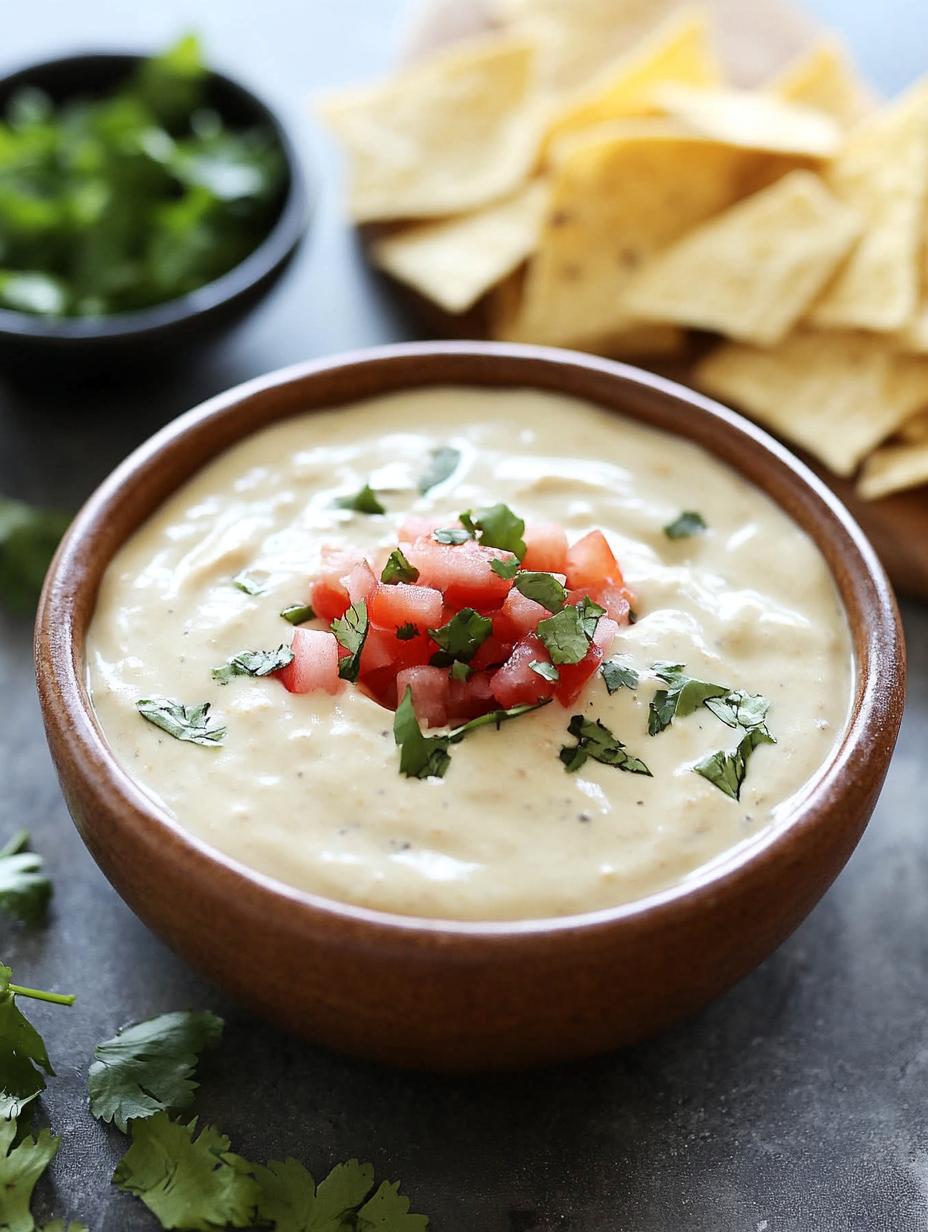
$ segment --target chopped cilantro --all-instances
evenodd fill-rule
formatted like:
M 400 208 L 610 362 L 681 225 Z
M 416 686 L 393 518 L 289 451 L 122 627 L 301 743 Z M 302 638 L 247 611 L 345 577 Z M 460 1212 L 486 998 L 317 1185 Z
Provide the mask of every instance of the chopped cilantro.
M 559 681 L 560 675 L 557 668 L 551 663 L 537 660 L 533 660 L 529 664 L 530 669 L 544 679 L 553 683 Z
M 443 627 L 428 629 L 429 636 L 437 643 L 444 655 L 451 659 L 469 660 L 492 631 L 492 620 L 476 612 L 473 608 L 465 607 L 455 614 Z M 438 665 L 448 665 L 444 660 Z
M 472 673 L 473 669 L 465 662 L 459 659 L 455 659 L 451 666 L 449 674 L 451 679 L 462 682 L 467 680 Z
M 198 1084 L 192 1080 L 200 1052 L 219 1044 L 224 1021 L 210 1012 L 179 1011 L 164 1014 L 118 1031 L 115 1037 L 97 1045 L 87 1078 L 91 1114 L 102 1121 L 115 1123 L 124 1133 L 130 1120 L 150 1117 L 160 1112 L 188 1108 Z
M 18 501 L 0 497 L 0 603 L 14 611 L 28 612 L 34 609 L 50 562 L 60 540 L 70 521 L 69 515 L 39 509 Z
M 491 560 L 490 565 L 491 570 L 500 577 L 509 580 L 513 579 L 519 571 L 520 563 L 518 559 L 514 558 L 510 560 L 496 559 Z
M 252 1169 L 260 1189 L 257 1213 L 261 1222 L 269 1224 L 277 1232 L 341 1232 L 349 1228 L 362 1232 L 426 1232 L 428 1221 L 426 1217 L 409 1213 L 409 1200 L 398 1192 L 398 1183 L 383 1182 L 373 1193 L 373 1168 L 354 1159 L 338 1165 L 317 1186 L 311 1174 L 296 1160 L 289 1158 L 283 1162 L 273 1162 Z
M 763 695 L 752 695 L 743 690 L 735 690 L 722 697 L 707 698 L 704 705 L 718 718 L 729 727 L 740 727 L 747 731 L 763 726 L 765 722 L 770 703 Z
M 386 508 L 379 500 L 376 494 L 366 482 L 357 493 L 340 497 L 335 502 L 337 507 L 344 509 L 369 515 L 386 514 Z
M 412 621 L 396 628 L 396 636 L 398 640 L 404 641 L 413 639 L 418 635 L 419 631 L 417 626 Z
M 227 729 L 223 726 L 211 726 L 212 721 L 209 717 L 210 703 L 187 705 L 169 698 L 140 698 L 135 706 L 143 718 L 178 740 L 208 747 L 214 747 L 223 743 Z
M 401 549 L 397 547 L 391 553 L 382 571 L 380 582 L 385 584 L 406 583 L 414 583 L 420 576 L 418 569 L 411 565 Z
M 43 1129 L 34 1137 L 25 1136 L 17 1143 L 17 1125 L 15 1119 L 0 1119 L 0 1222 L 0 1226 L 8 1232 L 32 1232 L 35 1226 L 31 1210 L 31 1199 L 36 1184 L 57 1152 L 61 1140 L 47 1129 Z
M 473 533 L 479 531 L 481 545 L 488 547 L 493 547 L 511 552 L 521 561 L 524 557 L 527 549 L 523 537 L 525 529 L 524 520 L 516 516 L 507 505 L 500 503 L 492 506 L 476 510 L 466 511 L 459 516 L 463 526 Z
M 263 594 L 265 589 L 261 584 L 245 572 L 242 572 L 233 579 L 233 584 L 240 590 L 250 596 L 257 596 Z
M 746 775 L 748 762 L 755 748 L 761 744 L 775 744 L 775 740 L 763 726 L 753 728 L 746 732 L 733 752 L 721 750 L 708 755 L 692 766 L 693 771 L 709 781 L 727 796 L 736 800 L 740 800 L 740 792 Z
M 665 690 L 658 690 L 649 706 L 649 734 L 653 736 L 666 729 L 675 718 L 683 718 L 691 714 L 709 698 L 722 697 L 729 693 L 728 687 L 705 682 L 686 676 L 682 664 L 660 662 L 653 665 L 659 678 L 671 687 Z
M 420 478 L 418 485 L 419 492 L 424 494 L 450 478 L 457 468 L 460 462 L 461 455 L 459 450 L 451 446 L 443 446 L 431 450 L 429 465 Z
M 433 531 L 432 536 L 435 541 L 444 545 L 459 546 L 466 542 L 474 537 L 470 531 L 460 528 L 450 527 L 448 528 L 440 528 Z
M 590 645 L 590 637 L 585 630 L 580 612 L 576 606 L 567 606 L 552 616 L 540 621 L 536 630 L 537 635 L 547 649 L 554 664 L 578 664 L 588 653 Z
M 703 533 L 708 529 L 707 524 L 699 512 L 689 511 L 684 511 L 673 521 L 663 528 L 665 536 L 673 541 L 694 536 Z
M 599 620 L 606 614 L 605 609 L 585 595 L 577 605 L 582 627 L 590 640 L 594 637 Z
M 52 889 L 51 881 L 44 875 L 42 856 L 28 850 L 29 836 L 28 831 L 20 830 L 0 850 L 0 910 L 25 923 L 37 923 L 44 917 Z
M 348 656 L 341 657 L 339 661 L 339 677 L 349 681 L 356 681 L 359 673 L 361 653 L 366 640 L 369 624 L 366 602 L 361 600 L 350 607 L 343 617 L 331 621 L 331 630 L 340 644 L 349 652 Z
M 0 964 L 0 1122 L 17 1119 L 24 1108 L 45 1089 L 44 1074 L 55 1076 L 43 1039 L 18 1008 L 15 998 L 24 997 L 68 1006 L 74 1003 L 74 997 L 23 987 L 11 983 L 12 970 Z
M 573 715 L 568 726 L 568 732 L 578 740 L 576 746 L 564 746 L 560 752 L 560 758 L 569 773 L 579 769 L 589 758 L 624 771 L 651 777 L 651 773 L 644 762 L 628 753 L 624 744 L 601 722 L 584 719 L 583 715 Z
M 292 604 L 285 608 L 280 612 L 280 616 L 294 626 L 302 624 L 311 620 L 315 619 L 315 612 L 311 605 Z
M 228 684 L 233 677 L 241 675 L 256 677 L 264 677 L 283 669 L 291 663 L 294 657 L 291 649 L 282 644 L 275 650 L 243 651 L 233 657 L 223 666 L 212 670 L 212 678 L 222 684 Z
M 623 687 L 633 690 L 638 689 L 639 675 L 626 658 L 615 656 L 603 662 L 601 669 L 602 675 L 609 693 L 613 694 Z
M 552 613 L 559 612 L 567 604 L 567 591 L 560 581 L 550 573 L 543 572 L 523 571 L 515 578 L 514 587 L 525 597 L 539 604 Z

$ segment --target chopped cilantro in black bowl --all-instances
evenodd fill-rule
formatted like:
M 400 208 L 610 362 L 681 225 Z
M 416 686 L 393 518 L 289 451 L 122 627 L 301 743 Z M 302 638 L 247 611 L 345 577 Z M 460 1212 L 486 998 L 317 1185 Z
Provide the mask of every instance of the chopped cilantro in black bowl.
M 308 197 L 290 140 L 272 111 L 241 85 L 203 66 L 197 41 L 189 36 L 162 55 L 88 54 L 54 60 L 18 71 L 0 81 L 0 351 L 6 364 L 44 356 L 100 363 L 144 352 L 166 357 L 229 324 L 269 289 L 295 250 L 305 226 Z

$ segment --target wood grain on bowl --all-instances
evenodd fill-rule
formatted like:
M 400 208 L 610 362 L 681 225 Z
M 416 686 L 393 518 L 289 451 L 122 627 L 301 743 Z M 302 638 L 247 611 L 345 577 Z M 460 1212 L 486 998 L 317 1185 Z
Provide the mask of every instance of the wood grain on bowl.
M 858 840 L 875 804 L 898 732 L 904 696 L 904 649 L 892 591 L 868 543 L 838 501 L 783 448 L 734 414 L 668 381 L 606 360 L 530 347 L 446 343 L 397 346 L 296 366 L 220 395 L 171 424 L 124 462 L 79 513 L 50 570 L 37 620 L 36 670 L 47 735 L 69 808 L 93 857 L 132 909 L 172 947 L 243 1002 L 314 1041 L 352 1053 L 408 1066 L 468 1070 L 530 1066 L 593 1054 L 640 1039 L 691 1013 L 752 969 L 801 921 L 840 870 Z M 852 631 L 856 668 L 854 701 L 846 734 L 782 825 L 682 884 L 639 902 L 586 915 L 510 923 L 471 923 L 398 916 L 337 903 L 272 882 L 193 839 L 137 787 L 117 764 L 96 721 L 85 684 L 85 639 L 101 578 L 115 551 L 162 501 L 219 451 L 263 426 L 305 412 L 392 391 L 448 384 L 561 391 L 700 444 L 766 492 L 814 539 L 832 570 Z

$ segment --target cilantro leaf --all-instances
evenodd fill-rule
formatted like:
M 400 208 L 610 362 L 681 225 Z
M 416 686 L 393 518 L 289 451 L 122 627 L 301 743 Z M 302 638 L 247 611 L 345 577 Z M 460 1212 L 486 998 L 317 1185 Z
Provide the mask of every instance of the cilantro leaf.
M 363 1203 L 373 1186 L 373 1167 L 369 1164 L 361 1164 L 355 1159 L 337 1165 L 317 1187 L 306 1167 L 289 1157 L 285 1162 L 272 1162 L 253 1170 L 260 1189 L 257 1212 L 261 1220 L 271 1224 L 275 1232 L 341 1232 L 347 1219 Z
M 0 1120 L 0 1226 L 7 1232 L 33 1232 L 35 1225 L 30 1209 L 33 1191 L 37 1182 L 58 1150 L 60 1139 L 44 1128 L 36 1137 L 25 1137 L 14 1147 L 17 1129 L 15 1120 Z
M 554 665 L 579 663 L 587 655 L 590 645 L 590 637 L 584 627 L 580 610 L 575 606 L 567 606 L 552 616 L 540 621 L 536 629 L 537 635 L 547 649 Z
M 359 491 L 353 495 L 340 497 L 336 501 L 336 507 L 370 515 L 386 514 L 386 509 L 368 483 L 365 483 Z
M 520 568 L 520 561 L 516 558 L 505 560 L 496 558 L 490 561 L 491 570 L 500 577 L 508 580 L 515 578 Z
M 230 1140 L 214 1127 L 207 1124 L 196 1138 L 197 1117 L 186 1124 L 171 1120 L 166 1113 L 161 1112 L 149 1118 L 131 1121 L 129 1129 L 133 1143 L 116 1168 L 112 1181 L 117 1187 L 138 1197 L 167 1229 L 182 1228 L 208 1232 L 229 1226 L 239 1228 L 252 1227 L 252 1215 L 260 1197 L 260 1190 L 251 1173 L 251 1165 L 229 1150 Z
M 17 612 L 28 612 L 34 609 L 51 559 L 71 519 L 68 515 L 36 508 L 22 502 L 0 497 L 0 603 Z
M 432 533 L 432 538 L 437 542 L 444 545 L 459 546 L 471 539 L 475 537 L 470 531 L 460 528 L 452 527 L 435 529 Z
M 97 1045 L 88 1076 L 91 1114 L 101 1120 L 114 1123 L 125 1133 L 130 1120 L 149 1117 L 166 1110 L 180 1110 L 190 1106 L 197 1084 L 192 1079 L 200 1052 L 217 1045 L 222 1035 L 223 1020 L 208 1012 L 180 1011 L 161 1015 L 118 1031 L 114 1037 Z
M 524 557 L 527 549 L 523 537 L 525 529 L 524 520 L 516 516 L 507 505 L 500 503 L 489 507 L 465 512 L 460 515 L 461 524 L 471 532 L 480 531 L 480 543 L 484 546 L 497 548 L 511 552 L 521 561 Z
M 692 766 L 693 771 L 709 781 L 727 796 L 736 800 L 740 800 L 740 793 L 746 774 L 749 760 L 755 748 L 761 744 L 773 744 L 777 742 L 764 727 L 755 727 L 746 732 L 734 751 L 718 751 L 708 755 Z
M 583 629 L 589 639 L 594 637 L 599 620 L 606 614 L 605 609 L 588 597 L 584 595 L 577 605 L 577 609 Z
M 315 619 L 315 612 L 311 605 L 293 604 L 281 610 L 280 616 L 292 625 L 296 626 Z
M 26 1106 L 46 1088 L 43 1073 L 53 1076 L 54 1072 L 42 1037 L 19 1010 L 15 998 L 21 996 L 66 1005 L 73 1004 L 74 997 L 25 988 L 11 983 L 12 970 L 0 964 L 0 1120 L 15 1120 Z
M 385 584 L 406 583 L 414 583 L 420 576 L 418 569 L 412 566 L 401 549 L 397 547 L 391 553 L 382 571 L 380 582 Z
M 567 591 L 557 578 L 549 573 L 543 572 L 523 571 L 515 578 L 514 587 L 525 597 L 539 604 L 552 613 L 556 613 L 563 609 L 567 602 Z
M 339 661 L 339 677 L 349 681 L 356 681 L 359 673 L 361 655 L 367 636 L 369 624 L 366 602 L 361 600 L 350 606 L 343 617 L 331 621 L 331 630 L 339 643 L 349 652 L 348 656 L 341 657 Z
M 729 691 L 728 687 L 705 682 L 686 676 L 682 665 L 660 662 L 653 665 L 658 677 L 670 686 L 668 690 L 658 690 L 649 706 L 649 734 L 653 736 L 666 729 L 675 718 L 684 718 L 691 714 L 709 698 L 724 697 Z
M 651 773 L 644 762 L 628 753 L 625 745 L 599 720 L 587 720 L 581 715 L 573 715 L 568 726 L 568 732 L 578 740 L 576 746 L 565 746 L 561 749 L 560 758 L 568 772 L 576 771 L 590 758 L 621 770 L 650 777 Z
M 735 690 L 722 697 L 707 698 L 704 705 L 718 718 L 729 727 L 750 730 L 764 725 L 770 704 L 766 698 L 758 694 L 752 695 L 743 690 Z
M 705 532 L 708 528 L 707 524 L 700 513 L 692 511 L 684 511 L 673 521 L 663 528 L 665 534 L 668 539 L 677 540 L 694 536 Z
M 546 680 L 553 683 L 560 681 L 560 675 L 557 669 L 553 664 L 543 661 L 534 660 L 529 663 L 529 668 L 534 672 Z
M 410 640 L 417 636 L 419 632 L 418 628 L 413 622 L 408 622 L 396 628 L 396 635 L 397 639 L 403 641 Z
M 450 478 L 457 468 L 460 462 L 461 455 L 459 450 L 451 446 L 436 447 L 431 451 L 429 465 L 420 478 L 418 486 L 419 492 L 424 494 Z
M 459 681 L 466 681 L 472 673 L 473 669 L 464 661 L 457 659 L 451 665 L 449 676 L 454 680 Z
M 393 726 L 395 743 L 400 749 L 400 772 L 408 777 L 424 779 L 430 777 L 443 777 L 450 763 L 450 757 L 447 751 L 448 737 L 426 737 L 421 731 L 412 701 L 412 690 L 408 686 L 395 713 Z
M 210 703 L 188 705 L 167 698 L 140 698 L 136 703 L 136 708 L 145 719 L 178 740 L 208 747 L 214 747 L 223 743 L 227 729 L 223 726 L 211 726 L 212 721 L 209 717 Z
M 615 656 L 602 663 L 601 672 L 609 694 L 613 694 L 623 687 L 636 690 L 639 684 L 639 675 L 626 658 Z
M 266 592 L 264 586 L 246 572 L 242 572 L 233 579 L 233 585 L 246 594 L 250 596 L 258 596 Z
M 383 1182 L 357 1213 L 357 1232 L 427 1232 L 429 1220 L 426 1216 L 409 1213 L 410 1200 L 399 1193 L 399 1182 L 393 1183 Z
M 276 650 L 244 651 L 234 656 L 223 666 L 212 670 L 212 678 L 222 684 L 228 684 L 233 677 L 241 675 L 253 677 L 265 677 L 284 668 L 293 661 L 294 656 L 290 648 L 282 644 Z
M 44 874 L 42 857 L 28 850 L 29 836 L 28 831 L 22 830 L 13 836 L 0 851 L 0 909 L 22 922 L 32 924 L 43 919 L 52 890 L 51 882 Z
M 443 627 L 427 629 L 429 636 L 436 642 L 447 659 L 438 665 L 445 665 L 452 659 L 469 660 L 492 631 L 492 620 L 476 612 L 473 608 L 465 607 L 455 614 Z

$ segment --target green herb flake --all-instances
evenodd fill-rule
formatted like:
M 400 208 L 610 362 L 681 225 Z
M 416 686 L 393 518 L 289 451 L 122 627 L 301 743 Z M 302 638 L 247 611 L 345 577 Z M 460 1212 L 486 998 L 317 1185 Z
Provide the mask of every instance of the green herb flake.
M 708 755 L 691 767 L 695 773 L 706 779 L 732 800 L 740 800 L 740 792 L 745 779 L 749 760 L 755 748 L 762 744 L 776 744 L 775 738 L 763 727 L 755 727 L 746 732 L 734 751 L 718 751 Z
M 472 532 L 480 531 L 480 542 L 483 546 L 492 547 L 511 552 L 520 561 L 524 558 L 527 549 L 523 537 L 525 529 L 524 519 L 518 518 L 506 504 L 499 503 L 489 507 L 465 512 L 460 515 L 460 520 L 463 526 Z
M 724 697 L 729 691 L 728 687 L 709 683 L 686 676 L 682 664 L 660 662 L 653 665 L 653 669 L 659 678 L 671 687 L 665 690 L 658 690 L 649 707 L 649 734 L 653 736 L 666 729 L 674 719 L 687 717 L 710 698 Z
M 75 1000 L 74 996 L 51 993 L 24 987 L 11 983 L 12 970 L 0 964 L 0 1123 L 16 1120 L 27 1105 L 45 1089 L 45 1075 L 55 1076 L 42 1037 L 20 1011 L 16 1002 L 18 996 L 70 1007 Z M 4 1191 L 0 1183 L 0 1197 Z
M 700 513 L 692 511 L 684 511 L 673 521 L 663 528 L 664 533 L 669 540 L 678 540 L 695 536 L 704 533 L 708 528 L 707 524 Z
M 609 694 L 613 694 L 623 687 L 633 690 L 637 690 L 639 683 L 639 674 L 632 666 L 629 660 L 619 656 L 615 656 L 602 663 L 601 672 Z
M 605 609 L 585 595 L 576 605 L 582 626 L 588 638 L 593 640 L 599 620 L 606 615 Z
M 35 608 L 48 567 L 60 540 L 70 521 L 69 515 L 36 508 L 21 502 L 0 497 L 0 603 L 15 612 L 28 613 Z
M 283 669 L 293 661 L 294 656 L 290 648 L 282 644 L 275 650 L 243 651 L 233 657 L 224 665 L 212 670 L 212 678 L 221 684 L 228 684 L 234 676 L 265 677 Z
M 525 597 L 545 607 L 548 612 L 555 613 L 561 611 L 567 603 L 567 591 L 560 581 L 550 573 L 543 572 L 523 571 L 515 578 L 514 587 Z
M 419 570 L 412 566 L 401 549 L 397 547 L 391 551 L 390 555 L 382 571 L 381 580 L 382 584 L 410 583 L 416 582 L 420 575 Z
M 475 536 L 469 531 L 462 528 L 449 527 L 436 529 L 432 533 L 432 538 L 437 542 L 443 545 L 454 546 L 459 546 L 471 539 Z
M 704 704 L 714 715 L 731 728 L 739 727 L 747 731 L 762 727 L 765 723 L 770 704 L 764 696 L 757 694 L 750 694 L 743 690 L 735 690 L 722 697 L 708 698 Z
M 311 605 L 296 604 L 292 604 L 280 611 L 280 616 L 294 626 L 300 625 L 314 619 L 316 615 L 314 610 Z
M 435 487 L 449 479 L 454 473 L 460 463 L 461 455 L 459 450 L 451 446 L 442 446 L 431 451 L 429 465 L 420 478 L 418 488 L 420 493 L 425 494 Z
M 472 673 L 473 669 L 466 662 L 456 659 L 452 664 L 449 673 L 451 679 L 460 682 L 466 681 Z
M 227 733 L 226 726 L 213 724 L 209 716 L 210 703 L 206 702 L 190 705 L 166 698 L 140 698 L 135 705 L 142 717 L 177 740 L 207 747 L 215 747 L 222 744 Z
M 16 1120 L 0 1120 L 0 1216 L 2 1227 L 10 1232 L 29 1232 L 36 1227 L 31 1212 L 31 1201 L 35 1186 L 57 1152 L 61 1140 L 47 1129 L 43 1129 L 34 1137 L 25 1136 L 17 1143 L 17 1128 Z
M 437 644 L 447 658 L 447 662 L 443 661 L 438 666 L 447 666 L 452 659 L 469 661 L 480 646 L 492 632 L 492 620 L 476 612 L 473 608 L 465 607 L 453 616 L 449 622 L 439 628 L 428 628 L 428 634 Z
M 590 645 L 590 635 L 586 632 L 580 610 L 575 606 L 567 606 L 552 616 L 540 621 L 535 631 L 547 650 L 554 665 L 579 663 L 587 655 Z
M 233 585 L 246 594 L 253 597 L 261 595 L 265 593 L 265 587 L 246 572 L 242 572 L 233 579 Z
M 337 1165 L 317 1187 L 309 1171 L 296 1160 L 289 1158 L 282 1162 L 273 1161 L 264 1166 L 255 1166 L 253 1172 L 260 1189 L 257 1211 L 261 1224 L 270 1224 L 277 1232 L 342 1232 L 349 1228 L 359 1232 L 426 1232 L 429 1222 L 425 1216 L 409 1213 L 410 1200 L 399 1193 L 399 1183 L 383 1182 L 372 1194 L 374 1175 L 372 1166 L 353 1159 Z
M 547 681 L 554 683 L 560 681 L 560 675 L 557 668 L 551 663 L 537 660 L 534 660 L 529 663 L 529 668 L 538 675 Z
M 331 630 L 337 640 L 350 654 L 339 659 L 339 675 L 342 679 L 353 682 L 357 680 L 360 668 L 361 655 L 367 636 L 369 624 L 366 602 L 362 600 L 348 608 L 343 617 L 331 621 Z
M 564 746 L 558 755 L 568 772 L 575 772 L 590 758 L 623 771 L 653 777 L 644 762 L 628 753 L 625 745 L 599 720 L 587 720 L 581 715 L 574 715 L 569 722 L 568 731 L 577 741 L 576 746 Z
M 418 628 L 412 621 L 396 628 L 396 636 L 398 640 L 405 641 L 415 638 L 420 633 Z
M 386 514 L 386 509 L 368 483 L 365 483 L 359 491 L 353 495 L 348 495 L 338 498 L 335 503 L 337 507 L 355 512 L 371 515 Z
M 520 568 L 520 563 L 518 559 L 504 560 L 499 558 L 491 560 L 490 565 L 491 570 L 498 576 L 504 579 L 509 580 L 513 579 L 517 574 Z
M 44 918 L 52 891 L 52 884 L 43 872 L 43 861 L 41 856 L 29 850 L 29 833 L 21 829 L 0 850 L 0 910 L 26 924 L 36 924 Z

